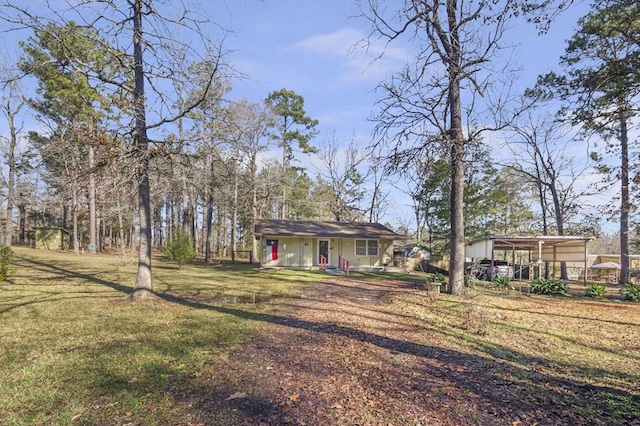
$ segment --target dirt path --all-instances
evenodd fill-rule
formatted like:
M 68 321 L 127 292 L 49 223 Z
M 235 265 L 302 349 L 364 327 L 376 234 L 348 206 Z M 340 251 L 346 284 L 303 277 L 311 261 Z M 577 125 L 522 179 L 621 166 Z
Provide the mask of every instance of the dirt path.
M 262 336 L 237 349 L 219 368 L 223 378 L 219 383 L 219 391 L 207 402 L 196 408 L 204 422 L 191 424 L 310 425 L 519 425 L 597 424 L 572 412 L 569 418 L 566 408 L 545 404 L 543 397 L 538 401 L 523 401 L 512 387 L 515 371 L 495 360 L 439 347 L 433 333 L 428 332 L 420 320 L 403 314 L 397 306 L 389 303 L 391 295 L 407 292 L 419 303 L 430 303 L 424 292 L 395 281 L 379 284 L 344 279 L 329 279 L 304 291 L 302 298 L 279 302 L 270 314 L 247 314 L 265 323 Z

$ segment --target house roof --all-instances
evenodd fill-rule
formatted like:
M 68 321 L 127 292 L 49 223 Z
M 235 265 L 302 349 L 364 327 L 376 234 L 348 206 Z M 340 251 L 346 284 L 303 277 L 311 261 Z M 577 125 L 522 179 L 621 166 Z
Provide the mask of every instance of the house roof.
M 255 227 L 255 237 L 268 236 L 279 236 L 284 237 L 288 236 L 311 237 L 330 237 L 339 238 L 341 237 L 360 238 L 403 239 L 407 238 L 398 234 L 386 227 L 378 223 L 354 222 L 314 221 L 274 220 L 267 220 L 259 219 L 254 221 Z
M 593 237 L 577 236 L 551 236 L 547 235 L 533 236 L 515 236 L 493 235 L 488 235 L 466 244 L 469 246 L 487 241 L 492 241 L 494 250 L 537 250 L 540 243 L 546 247 L 551 246 L 570 245 L 578 243 L 583 245 L 593 239 Z

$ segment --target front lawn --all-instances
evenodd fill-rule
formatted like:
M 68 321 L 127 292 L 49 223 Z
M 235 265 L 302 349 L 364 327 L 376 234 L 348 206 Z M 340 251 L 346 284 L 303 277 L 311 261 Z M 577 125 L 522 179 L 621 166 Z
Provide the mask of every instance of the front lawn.
M 215 306 L 247 300 L 245 308 L 250 311 L 269 310 L 269 304 L 252 302 L 294 296 L 301 286 L 318 279 L 318 272 L 260 271 L 256 266 L 195 263 L 182 268 L 157 258 L 154 267 L 154 289 L 167 299 L 138 303 L 126 299 L 135 280 L 136 267 L 118 256 L 90 255 L 76 256 L 71 253 L 15 248 L 9 281 L 0 284 L 0 402 L 0 424 L 70 424 L 74 420 L 83 424 L 120 423 L 149 424 L 173 424 L 186 419 L 180 396 L 204 390 L 189 388 L 190 378 L 201 375 L 214 362 L 251 337 L 261 324 L 216 310 Z
M 128 299 L 137 270 L 133 262 L 120 256 L 86 255 L 15 248 L 9 280 L 0 284 L 0 425 L 66 424 L 103 425 L 305 424 L 506 424 L 636 424 L 640 414 L 640 324 L 638 304 L 611 299 L 595 300 L 571 293 L 566 296 L 539 296 L 480 285 L 464 298 L 427 293 L 421 274 L 353 274 L 333 277 L 321 271 L 260 270 L 256 265 L 195 262 L 180 268 L 158 256 L 154 260 L 154 289 L 159 297 L 138 303 Z

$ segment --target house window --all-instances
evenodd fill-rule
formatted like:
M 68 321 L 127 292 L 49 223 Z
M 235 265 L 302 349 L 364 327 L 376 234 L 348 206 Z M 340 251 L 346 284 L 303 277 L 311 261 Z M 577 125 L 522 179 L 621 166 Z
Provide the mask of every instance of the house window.
M 374 239 L 355 239 L 355 256 L 379 256 L 379 245 L 378 240 Z

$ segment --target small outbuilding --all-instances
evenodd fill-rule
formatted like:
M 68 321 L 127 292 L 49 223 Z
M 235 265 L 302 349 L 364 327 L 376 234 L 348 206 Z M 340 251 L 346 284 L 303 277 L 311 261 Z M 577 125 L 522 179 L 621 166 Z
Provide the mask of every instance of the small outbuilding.
M 35 233 L 35 249 L 60 250 L 64 250 L 68 248 L 69 244 L 69 239 L 70 233 L 64 229 L 55 227 L 42 227 L 34 229 Z
M 255 238 L 260 240 L 259 261 L 261 267 L 279 267 L 296 269 L 329 268 L 339 268 L 343 270 L 383 270 L 393 262 L 393 241 L 407 239 L 379 223 L 352 222 L 276 220 L 255 220 Z

